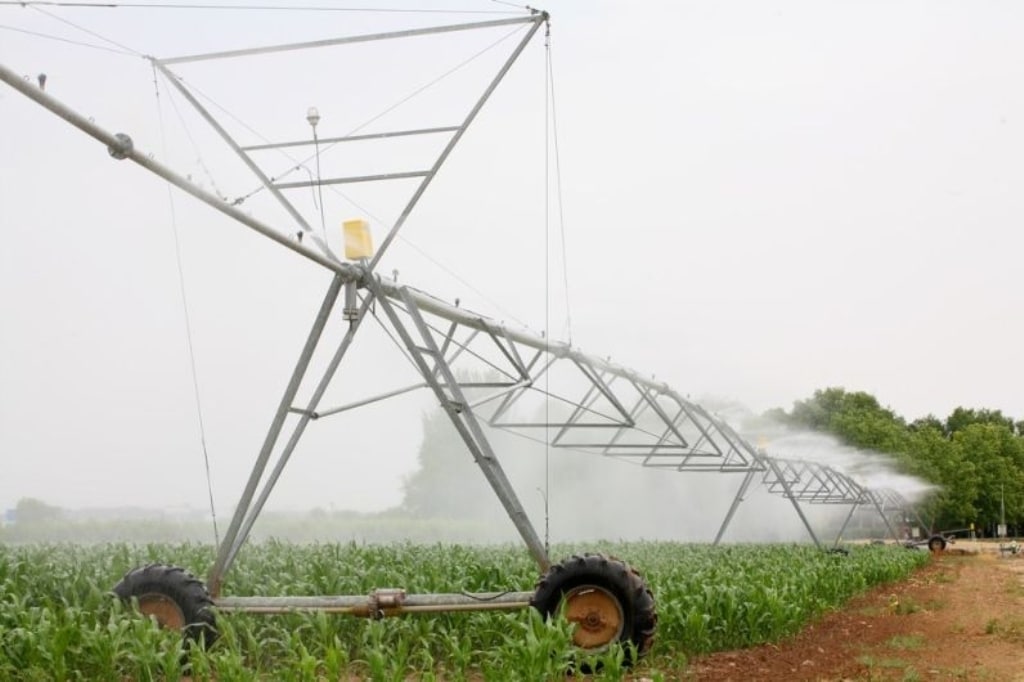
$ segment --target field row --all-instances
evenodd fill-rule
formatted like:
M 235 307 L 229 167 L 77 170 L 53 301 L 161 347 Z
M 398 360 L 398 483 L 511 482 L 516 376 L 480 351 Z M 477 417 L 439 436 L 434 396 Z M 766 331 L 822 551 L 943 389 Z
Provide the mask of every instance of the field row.
M 202 577 L 213 560 L 213 548 L 203 545 L 94 546 L 0 546 L 0 679 L 39 680 L 178 679 L 185 660 L 195 677 L 225 680 L 338 680 L 353 675 L 377 680 L 434 679 L 561 679 L 572 656 L 572 628 L 563 620 L 547 622 L 534 611 L 458 613 L 371 621 L 319 614 L 272 616 L 222 614 L 216 619 L 220 637 L 208 651 L 183 647 L 181 638 L 129 613 L 109 592 L 127 570 L 150 563 L 174 563 Z M 719 547 L 665 543 L 626 543 L 584 547 L 554 547 L 551 556 L 562 557 L 586 550 L 621 556 L 640 571 L 656 598 L 658 622 L 655 644 L 639 668 L 654 679 L 681 671 L 688 655 L 773 641 L 797 631 L 807 620 L 874 584 L 902 578 L 927 560 L 927 553 L 880 546 L 851 547 L 849 554 L 832 554 L 807 546 L 746 545 Z M 532 590 L 539 574 L 523 548 L 437 545 L 291 545 L 272 542 L 246 547 L 226 580 L 225 595 L 308 595 L 365 594 L 380 587 L 401 587 L 412 593 Z M 614 647 L 601 654 L 604 677 L 620 677 L 623 650 Z

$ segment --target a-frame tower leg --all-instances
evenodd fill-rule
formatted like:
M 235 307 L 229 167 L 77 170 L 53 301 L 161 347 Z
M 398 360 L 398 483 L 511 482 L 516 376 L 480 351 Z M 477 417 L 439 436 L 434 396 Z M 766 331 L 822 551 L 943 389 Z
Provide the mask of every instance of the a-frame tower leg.
M 743 500 L 754 478 L 758 472 L 750 469 L 744 476 L 744 478 L 714 539 L 713 544 L 717 546 L 720 542 L 736 511 L 739 505 Z

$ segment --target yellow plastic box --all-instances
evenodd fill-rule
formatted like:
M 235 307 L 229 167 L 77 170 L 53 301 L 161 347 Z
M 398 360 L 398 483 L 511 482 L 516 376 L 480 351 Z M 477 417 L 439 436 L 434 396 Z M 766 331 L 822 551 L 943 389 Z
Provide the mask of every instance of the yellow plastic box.
M 361 219 L 343 221 L 343 228 L 345 251 L 345 258 L 349 260 L 358 260 L 373 257 L 373 250 L 372 237 L 368 221 Z

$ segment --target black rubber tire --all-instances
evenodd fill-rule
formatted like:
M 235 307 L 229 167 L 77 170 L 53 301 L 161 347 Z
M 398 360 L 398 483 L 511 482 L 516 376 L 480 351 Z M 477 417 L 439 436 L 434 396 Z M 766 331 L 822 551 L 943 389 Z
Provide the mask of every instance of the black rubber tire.
M 161 564 L 153 564 L 128 571 L 113 589 L 114 594 L 128 604 L 134 598 L 141 602 L 153 600 L 171 602 L 180 612 L 182 623 L 164 622 L 159 615 L 154 615 L 161 626 L 180 629 L 187 641 L 198 643 L 206 647 L 210 646 L 218 636 L 213 609 L 213 602 L 204 584 L 189 572 L 179 567 Z
M 546 617 L 550 617 L 558 612 L 566 593 L 591 586 L 613 596 L 622 612 L 622 630 L 617 640 L 623 644 L 632 643 L 633 647 L 625 647 L 625 665 L 631 665 L 648 651 L 653 643 L 657 620 L 654 597 L 643 578 L 625 562 L 604 554 L 588 554 L 581 556 L 575 556 L 551 567 L 538 581 L 530 605 Z M 593 649 L 580 649 L 584 652 L 600 652 L 604 646 Z
M 934 535 L 928 539 L 928 549 L 933 552 L 936 552 L 945 550 L 947 543 L 946 539 L 940 535 Z

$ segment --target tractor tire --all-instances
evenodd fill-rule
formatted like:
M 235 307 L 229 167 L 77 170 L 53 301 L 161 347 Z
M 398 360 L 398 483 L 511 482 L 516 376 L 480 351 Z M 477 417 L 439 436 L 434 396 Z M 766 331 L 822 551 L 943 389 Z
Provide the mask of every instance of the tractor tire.
M 160 564 L 151 564 L 128 572 L 113 589 L 114 594 L 126 603 L 137 601 L 139 612 L 147 616 L 152 616 L 161 627 L 182 632 L 187 642 L 209 647 L 218 637 L 213 610 L 213 603 L 203 583 L 182 568 Z
M 530 605 L 548 618 L 558 613 L 564 607 L 565 618 L 576 625 L 573 635 L 573 644 L 583 653 L 599 653 L 615 642 L 633 645 L 625 648 L 625 664 L 630 665 L 649 650 L 653 642 L 657 619 L 653 594 L 639 574 L 623 561 L 601 554 L 587 554 L 583 556 L 574 556 L 562 563 L 553 565 L 538 581 Z
M 946 539 L 940 535 L 935 535 L 928 539 L 928 549 L 932 552 L 939 552 L 945 550 L 947 543 Z

